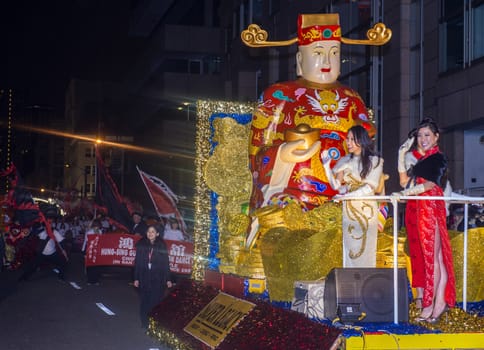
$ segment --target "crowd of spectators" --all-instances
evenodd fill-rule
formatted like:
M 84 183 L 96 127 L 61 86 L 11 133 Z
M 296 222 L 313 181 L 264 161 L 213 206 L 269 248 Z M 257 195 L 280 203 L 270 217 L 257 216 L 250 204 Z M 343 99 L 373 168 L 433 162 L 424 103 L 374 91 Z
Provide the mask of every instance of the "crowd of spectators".
M 44 229 L 38 224 L 23 227 L 17 223 L 11 221 L 6 214 L 2 219 L 3 224 L 0 228 L 0 270 L 8 269 L 15 270 L 20 268 L 26 263 L 36 257 L 37 252 L 41 251 L 46 244 L 44 239 L 39 238 Z M 110 222 L 109 218 L 102 214 L 94 215 L 78 216 L 63 216 L 57 215 L 49 219 L 52 228 L 61 238 L 62 244 L 57 244 L 56 247 L 62 248 L 68 256 L 73 252 L 82 252 L 86 241 L 86 233 L 92 232 L 94 227 L 99 233 L 116 232 L 118 231 L 115 225 Z M 150 217 L 144 219 L 141 213 L 135 212 L 132 220 L 136 223 L 132 229 L 132 234 L 146 235 L 147 224 L 158 224 L 162 229 L 161 233 L 164 239 L 177 240 L 187 240 L 188 238 L 181 232 L 175 219 L 167 219 L 166 223 L 162 220 L 156 220 Z

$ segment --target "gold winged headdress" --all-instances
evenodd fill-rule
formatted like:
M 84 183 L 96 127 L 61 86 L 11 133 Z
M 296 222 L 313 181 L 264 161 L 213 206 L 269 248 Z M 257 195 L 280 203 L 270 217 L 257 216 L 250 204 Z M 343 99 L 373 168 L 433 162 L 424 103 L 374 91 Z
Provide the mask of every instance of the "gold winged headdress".
M 268 36 L 267 32 L 255 24 L 250 24 L 246 30 L 242 31 L 241 36 L 242 41 L 248 46 L 253 47 L 288 46 L 297 42 L 300 45 L 307 45 L 316 41 L 331 40 L 336 40 L 345 44 L 364 45 L 372 45 L 377 46 L 385 44 L 391 39 L 392 31 L 382 23 L 376 23 L 372 28 L 367 31 L 367 39 L 358 40 L 345 38 L 341 36 L 341 28 L 339 22 L 339 14 L 300 14 L 298 18 L 298 36 L 292 39 L 283 41 L 267 41 Z

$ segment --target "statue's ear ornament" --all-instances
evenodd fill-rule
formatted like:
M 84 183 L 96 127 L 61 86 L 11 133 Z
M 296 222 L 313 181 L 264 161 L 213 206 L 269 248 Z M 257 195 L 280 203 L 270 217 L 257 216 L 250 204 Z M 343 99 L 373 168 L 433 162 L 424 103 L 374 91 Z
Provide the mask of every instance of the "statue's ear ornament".
M 372 45 L 377 46 L 386 44 L 392 37 L 392 33 L 391 29 L 387 28 L 384 23 L 379 22 L 374 25 L 373 28 L 369 29 L 366 34 L 368 39 L 364 39 L 360 40 L 356 39 L 350 39 L 342 37 L 341 39 L 342 43 L 348 44 L 363 45 Z
M 256 24 L 250 24 L 246 30 L 242 31 L 241 38 L 244 44 L 250 47 L 263 47 L 286 46 L 290 46 L 298 41 L 297 37 L 289 40 L 283 41 L 267 41 L 268 35 L 267 31 L 266 31 L 261 28 Z

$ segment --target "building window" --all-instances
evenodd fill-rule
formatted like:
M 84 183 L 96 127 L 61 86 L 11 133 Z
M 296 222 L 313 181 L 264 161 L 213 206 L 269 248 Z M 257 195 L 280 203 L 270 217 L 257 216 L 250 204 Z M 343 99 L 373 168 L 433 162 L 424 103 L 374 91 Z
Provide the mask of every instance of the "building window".
M 86 158 L 90 158 L 94 157 L 93 147 L 89 147 L 85 149 L 85 156 Z
M 472 61 L 484 56 L 484 38 L 482 35 L 484 28 L 484 0 L 457 1 L 453 0 L 441 0 L 440 5 L 439 43 L 440 49 L 439 69 L 441 73 L 457 69 L 463 69 L 470 66 Z
M 192 74 L 198 75 L 203 74 L 202 68 L 202 64 L 201 60 L 190 60 L 189 63 L 189 73 Z
M 479 58 L 484 57 L 484 35 L 482 35 L 484 31 L 484 1 L 481 0 L 479 3 L 476 1 L 472 2 L 477 6 L 472 7 L 472 46 L 473 44 L 471 59 L 474 60 Z
M 244 3 L 242 3 L 239 5 L 239 9 L 238 16 L 239 16 L 238 21 L 238 32 L 241 32 L 244 28 L 245 30 L 244 24 L 244 20 L 245 10 Z
M 239 12 L 238 10 L 233 12 L 233 16 L 232 23 L 233 23 L 232 30 L 232 39 L 234 39 L 238 38 L 238 35 L 237 35 L 240 31 L 238 30 L 239 26 L 239 21 L 240 15 L 239 17 Z
M 462 2 L 458 2 L 454 0 L 441 0 L 441 18 L 439 27 L 440 37 L 440 71 L 443 72 L 454 69 L 463 67 L 464 59 L 464 7 Z
M 270 0 L 269 3 L 269 15 L 273 16 L 274 15 L 276 14 L 280 11 L 280 7 L 281 5 L 279 0 Z
M 208 57 L 206 60 L 205 58 L 203 63 L 204 67 L 203 69 L 206 74 L 217 75 L 221 73 L 222 67 L 221 69 L 222 61 L 221 57 L 216 56 L 218 57 Z
M 423 45 L 422 28 L 422 16 L 423 0 L 416 0 L 411 3 L 410 10 L 410 54 L 409 67 L 410 71 L 409 78 L 409 93 L 410 97 L 409 114 L 409 129 L 413 129 L 417 125 L 423 114 L 422 108 L 423 104 L 423 73 L 422 69 L 423 63 L 422 49 Z
M 370 81 L 371 60 L 370 55 L 370 47 L 362 45 L 341 45 L 341 74 L 339 80 L 355 89 L 361 96 L 366 103 L 370 103 L 370 96 L 371 92 Z M 363 8 L 359 2 L 351 2 L 339 1 L 331 7 L 330 12 L 339 13 L 341 29 L 344 37 L 358 39 L 365 37 L 370 23 L 369 18 L 367 15 L 371 7 L 366 6 L 366 1 Z
M 242 26 L 241 31 L 242 30 L 248 27 L 248 26 L 252 21 L 252 10 L 253 6 L 252 1 L 246 0 L 244 0 L 241 5 L 241 10 L 242 16 L 241 21 L 242 19 Z
M 166 59 L 163 63 L 163 72 L 186 73 L 187 69 L 187 63 L 186 59 L 180 59 L 172 58 L 170 59 Z
M 263 8 L 264 3 L 263 0 L 252 0 L 253 12 L 253 21 L 257 22 L 261 22 L 262 21 L 264 17 L 264 12 L 263 14 L 264 6 Z
M 187 59 L 186 58 L 176 59 L 169 59 L 165 60 L 160 71 L 161 72 L 181 73 L 185 74 L 187 73 L 197 75 L 206 74 L 211 75 L 220 74 L 221 70 L 222 70 L 221 66 L 223 62 L 221 56 L 205 56 L 207 57 Z M 153 84 L 156 84 L 156 76 L 153 79 Z

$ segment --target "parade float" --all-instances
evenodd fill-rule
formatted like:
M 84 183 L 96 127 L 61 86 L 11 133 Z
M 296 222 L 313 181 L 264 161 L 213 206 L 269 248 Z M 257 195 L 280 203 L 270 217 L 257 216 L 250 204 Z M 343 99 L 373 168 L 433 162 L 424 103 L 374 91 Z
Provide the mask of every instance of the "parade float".
M 377 213 L 379 220 L 375 273 L 369 272 L 367 287 L 358 287 L 353 293 L 365 303 L 363 299 L 380 298 L 375 304 L 385 313 L 383 322 L 347 317 L 339 309 L 335 317 L 328 317 L 331 302 L 325 280 L 334 282 L 335 269 L 342 271 L 342 204 L 331 200 L 335 193 L 324 173 L 321 162 L 321 152 L 329 149 L 334 162 L 346 153 L 344 142 L 348 129 L 354 125 L 362 125 L 372 137 L 376 133 L 371 115 L 358 93 L 334 80 L 315 82 L 304 74 L 304 64 L 298 56 L 299 81 L 275 84 L 267 89 L 256 104 L 216 101 L 197 101 L 195 229 L 192 280 L 178 287 L 152 311 L 149 334 L 168 346 L 178 349 L 303 349 L 420 348 L 423 341 L 427 348 L 475 348 L 484 342 L 481 303 L 483 296 L 482 258 L 480 243 L 484 230 L 451 231 L 456 277 L 466 275 L 467 279 L 458 278 L 457 292 L 466 302 L 477 302 L 473 314 L 458 308 L 450 309 L 437 325 L 411 323 L 416 311 L 407 275 L 409 260 L 406 252 L 405 229 L 395 231 L 396 223 L 386 212 L 391 203 L 383 196 Z M 282 46 L 299 42 L 300 49 L 313 43 L 382 45 L 391 39 L 391 31 L 380 22 L 368 31 L 366 40 L 352 40 L 341 37 L 338 14 L 299 15 L 298 38 L 281 42 L 269 42 L 265 31 L 254 25 L 242 33 L 242 40 L 251 47 Z M 399 297 L 404 304 L 397 322 L 393 322 L 394 308 L 393 272 L 398 270 Z M 294 161 L 280 161 L 280 154 L 292 143 L 291 152 L 299 157 Z M 386 176 L 382 176 L 377 193 L 383 195 Z M 361 238 L 366 234 L 364 220 L 360 220 Z

